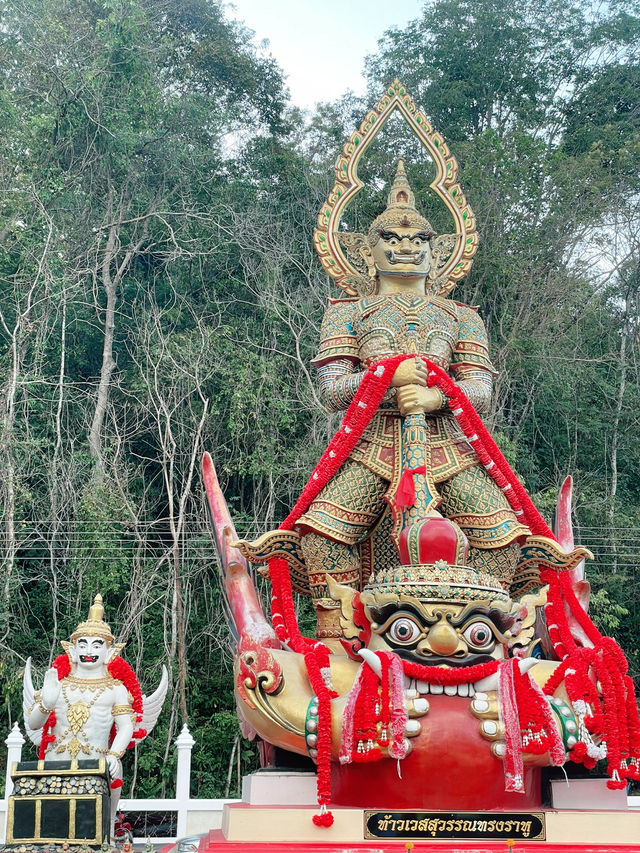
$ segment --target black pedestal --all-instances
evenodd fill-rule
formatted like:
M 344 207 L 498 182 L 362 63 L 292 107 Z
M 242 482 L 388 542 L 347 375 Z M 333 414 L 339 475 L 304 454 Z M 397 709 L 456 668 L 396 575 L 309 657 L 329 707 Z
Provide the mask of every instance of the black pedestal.
M 13 766 L 11 774 L 14 788 L 8 804 L 7 845 L 42 845 L 68 842 L 69 846 L 100 847 L 110 836 L 110 795 L 109 780 L 104 759 L 93 760 L 20 762 Z

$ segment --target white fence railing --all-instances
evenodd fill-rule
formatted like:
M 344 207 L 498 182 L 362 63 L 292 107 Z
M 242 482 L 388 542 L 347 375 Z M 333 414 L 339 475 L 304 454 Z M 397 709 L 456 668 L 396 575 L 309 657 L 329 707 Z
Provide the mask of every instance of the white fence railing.
M 223 805 L 236 800 L 226 799 L 194 799 L 190 798 L 191 752 L 195 742 L 186 724 L 174 742 L 177 750 L 177 763 L 175 797 L 163 799 L 121 799 L 120 808 L 132 821 L 134 825 L 139 824 L 143 827 L 133 832 L 141 837 L 150 837 L 155 844 L 170 843 L 177 838 L 204 833 L 221 827 Z M 9 797 L 12 791 L 11 768 L 13 764 L 20 761 L 25 740 L 16 722 L 5 742 L 7 749 L 7 760 L 4 798 L 0 800 L 0 844 L 4 843 L 6 836 L 6 821 Z M 166 815 L 170 816 L 166 823 L 167 828 L 175 828 L 175 832 L 156 834 L 159 828 L 157 819 L 150 821 L 154 828 L 144 832 L 144 820 L 136 820 L 136 816 L 153 815 L 157 818 Z

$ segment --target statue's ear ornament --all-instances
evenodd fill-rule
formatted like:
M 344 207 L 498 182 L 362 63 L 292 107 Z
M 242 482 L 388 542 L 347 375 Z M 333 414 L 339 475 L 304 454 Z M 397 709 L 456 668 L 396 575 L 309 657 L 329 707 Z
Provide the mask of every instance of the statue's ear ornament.
M 61 645 L 69 660 L 72 665 L 77 662 L 75 654 L 75 650 L 73 644 L 68 641 L 61 641 Z
M 336 165 L 336 183 L 319 213 L 314 234 L 314 245 L 325 270 L 348 296 L 362 296 L 371 288 L 371 280 L 367 264 L 358 249 L 365 236 L 356 232 L 350 233 L 340 228 L 342 217 L 347 207 L 364 186 L 358 175 L 358 164 L 364 152 L 391 115 L 397 110 L 429 154 L 435 170 L 435 178 L 429 187 L 449 211 L 455 226 L 455 233 L 439 235 L 431 244 L 434 260 L 429 278 L 429 289 L 442 295 L 449 293 L 458 281 L 469 273 L 478 244 L 475 217 L 457 181 L 458 166 L 442 136 L 434 130 L 425 114 L 418 109 L 402 83 L 397 78 L 389 87 L 374 109 L 369 112 L 359 128 L 345 145 Z M 396 186 L 397 174 L 393 206 L 412 206 L 413 196 L 409 186 Z
M 335 601 L 339 602 L 340 608 L 340 624 L 344 638 L 341 642 L 348 655 L 355 659 L 359 649 L 369 641 L 371 631 L 369 622 L 358 592 L 352 588 L 337 582 L 327 573 L 325 576 L 330 596 Z
M 354 622 L 354 609 L 353 605 L 356 594 L 356 590 L 351 587 L 341 584 L 336 581 L 327 573 L 325 576 L 330 596 L 335 601 L 339 602 L 340 608 L 340 621 L 344 636 L 348 639 L 358 636 L 358 628 Z
M 445 297 L 454 288 L 456 281 L 446 274 L 443 275 L 443 270 L 446 268 L 448 260 L 454 252 L 459 238 L 458 234 L 443 234 L 432 238 L 431 243 L 432 262 L 428 280 L 429 291 Z
M 342 231 L 337 233 L 336 238 L 349 264 L 355 273 L 350 280 L 350 285 L 359 296 L 371 295 L 375 291 L 376 281 L 376 272 L 371 251 L 365 234 L 358 232 L 348 232 Z
M 111 648 L 107 657 L 107 663 L 111 663 L 114 659 L 120 655 L 126 644 L 124 643 L 115 643 Z

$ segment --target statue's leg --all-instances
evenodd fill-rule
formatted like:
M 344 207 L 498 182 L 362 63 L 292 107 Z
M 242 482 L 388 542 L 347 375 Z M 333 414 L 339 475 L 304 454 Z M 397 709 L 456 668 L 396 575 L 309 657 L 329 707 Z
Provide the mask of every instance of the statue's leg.
M 302 516 L 297 525 L 302 535 L 301 546 L 305 559 L 317 622 L 317 635 L 319 639 L 339 638 L 342 634 L 339 623 L 339 604 L 331 599 L 327 588 L 326 575 L 330 575 L 339 583 L 359 589 L 361 584 L 360 542 L 370 533 L 385 507 L 383 497 L 388 487 L 385 480 L 358 462 L 347 460 Z
M 121 788 L 119 787 L 115 789 L 111 789 L 110 793 L 111 829 L 111 834 L 113 838 L 114 832 L 114 827 L 117 816 L 121 792 Z
M 518 519 L 501 490 L 482 467 L 473 466 L 455 475 L 449 480 L 438 485 L 443 501 L 439 508 L 442 514 L 454 521 L 463 529 L 469 539 L 470 549 L 470 562 L 473 567 L 492 576 L 508 591 L 512 583 L 520 555 L 520 544 L 530 531 Z

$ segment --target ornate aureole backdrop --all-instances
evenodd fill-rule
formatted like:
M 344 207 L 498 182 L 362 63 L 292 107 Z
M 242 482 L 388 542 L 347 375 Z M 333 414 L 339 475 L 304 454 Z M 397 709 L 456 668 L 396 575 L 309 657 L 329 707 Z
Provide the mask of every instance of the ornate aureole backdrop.
M 410 130 L 426 149 L 434 164 L 435 177 L 430 187 L 446 206 L 455 224 L 455 233 L 438 235 L 432 242 L 434 261 L 430 274 L 431 288 L 442 296 L 448 294 L 459 280 L 469 273 L 478 244 L 475 217 L 457 181 L 458 165 L 441 135 L 435 130 L 423 112 L 417 108 L 405 86 L 396 78 L 373 110 L 368 113 L 358 130 L 352 134 L 336 164 L 336 182 L 319 214 L 314 232 L 314 246 L 325 270 L 348 296 L 359 296 L 365 294 L 368 283 L 364 261 L 358 251 L 365 238 L 364 234 L 339 230 L 341 219 L 346 209 L 363 187 L 363 183 L 358 176 L 358 165 L 365 151 L 396 109 L 405 120 Z

